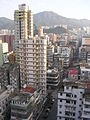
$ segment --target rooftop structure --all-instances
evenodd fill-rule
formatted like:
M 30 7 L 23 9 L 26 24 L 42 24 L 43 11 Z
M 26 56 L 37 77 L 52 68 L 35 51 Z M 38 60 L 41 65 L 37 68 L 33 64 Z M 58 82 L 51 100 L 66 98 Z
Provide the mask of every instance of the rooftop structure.
M 48 71 L 47 69 L 47 86 L 50 90 L 50 87 L 52 89 L 53 88 L 57 88 L 57 86 L 58 86 L 60 82 L 59 78 L 59 74 L 58 70 L 53 69 L 49 69 Z
M 17 120 L 15 119 L 22 120 L 34 120 L 37 114 L 41 108 L 40 107 L 41 103 L 40 99 L 41 101 L 41 91 L 39 90 L 36 91 L 34 88 L 30 87 L 27 87 L 23 89 L 19 92 L 21 93 L 16 93 L 15 96 L 13 96 L 11 103 L 11 120 Z M 33 90 L 35 91 L 32 91 Z

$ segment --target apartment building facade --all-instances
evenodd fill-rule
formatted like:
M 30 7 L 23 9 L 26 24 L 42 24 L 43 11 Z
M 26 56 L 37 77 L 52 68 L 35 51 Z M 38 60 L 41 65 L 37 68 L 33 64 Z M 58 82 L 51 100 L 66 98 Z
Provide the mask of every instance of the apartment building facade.
M 38 89 L 39 88 L 41 88 L 44 95 L 45 97 L 46 91 L 46 79 L 47 61 L 47 38 L 45 37 L 39 37 L 37 36 L 33 38 L 33 18 L 32 13 L 29 9 L 25 4 L 21 4 L 23 5 L 19 5 L 19 10 L 16 10 L 14 15 L 15 21 L 15 50 L 16 62 L 20 64 L 20 71 L 21 87 L 24 87 L 24 85 L 31 86 L 32 86 Z
M 75 82 L 74 84 L 70 83 L 65 85 L 64 84 L 64 88 L 58 92 L 58 101 L 57 116 L 57 120 L 81 120 L 82 118 L 82 105 L 83 97 L 84 89 L 77 86 L 79 85 L 75 85 Z

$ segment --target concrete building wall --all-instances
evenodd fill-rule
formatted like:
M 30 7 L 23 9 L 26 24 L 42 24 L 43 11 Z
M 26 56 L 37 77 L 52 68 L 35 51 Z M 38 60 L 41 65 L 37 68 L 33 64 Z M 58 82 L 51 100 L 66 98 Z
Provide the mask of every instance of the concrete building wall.
M 65 120 L 66 118 L 69 119 L 73 119 L 77 120 L 81 118 L 82 106 L 83 97 L 84 89 L 76 88 L 65 86 L 64 87 L 64 91 L 58 93 L 58 101 L 57 116 L 57 120 Z
M 2 44 L 2 40 L 0 40 L 0 66 L 4 65 L 3 64 L 3 57 Z
M 33 38 L 33 18 L 32 13 L 29 9 L 25 4 L 23 4 L 19 6 L 19 10 L 16 10 L 14 14 L 15 28 L 15 50 L 16 62 L 20 64 L 20 71 L 21 87 L 24 87 L 24 85 L 32 86 L 36 88 L 37 88 L 41 87 L 42 89 L 43 94 L 46 94 L 46 77 L 47 55 L 47 39 L 43 37 L 40 38 L 38 37 Z

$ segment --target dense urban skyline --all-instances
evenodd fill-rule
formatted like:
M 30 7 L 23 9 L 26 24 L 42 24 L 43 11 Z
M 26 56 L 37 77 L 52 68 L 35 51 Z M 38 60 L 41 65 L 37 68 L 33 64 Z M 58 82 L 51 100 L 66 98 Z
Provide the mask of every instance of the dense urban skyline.
M 64 0 L 63 1 L 61 0 L 48 0 L 50 1 L 46 0 L 37 0 L 39 1 L 35 0 L 29 0 L 31 1 L 27 0 L 28 1 L 24 0 L 11 0 L 13 1 L 7 0 L 0 0 L 0 17 L 6 17 L 12 19 L 13 19 L 13 14 L 15 9 L 18 8 L 18 4 L 27 3 L 28 3 L 33 12 L 36 13 L 44 11 L 52 11 L 58 13 L 60 15 L 70 18 L 85 19 L 90 19 L 90 17 L 89 13 L 90 9 L 89 4 L 90 6 L 90 0 L 66 0 L 68 1 Z
M 36 15 L 36 22 L 33 21 L 33 16 L 32 12 L 37 13 L 43 11 L 52 11 L 69 18 L 85 18 L 90 19 L 89 12 L 89 0 L 76 0 L 74 1 L 70 0 L 64 1 L 58 0 L 54 1 L 48 0 L 10 0 L 0 0 L 0 16 L 3 17 L 3 16 L 15 20 L 9 20 L 4 18 L 0 18 L 0 120 L 62 120 L 90 120 L 90 20 L 75 20 L 67 19 L 63 17 L 58 17 L 58 15 L 49 14 L 45 14 L 38 18 L 39 15 Z

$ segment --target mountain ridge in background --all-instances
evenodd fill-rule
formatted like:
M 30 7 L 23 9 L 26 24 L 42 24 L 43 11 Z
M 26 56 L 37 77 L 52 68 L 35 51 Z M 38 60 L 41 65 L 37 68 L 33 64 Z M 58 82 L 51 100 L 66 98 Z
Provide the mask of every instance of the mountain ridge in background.
M 77 27 L 90 26 L 90 20 L 84 19 L 79 19 L 81 20 L 77 19 L 68 18 L 58 15 L 58 14 L 51 11 L 43 11 L 45 12 L 41 12 L 34 15 L 34 21 L 36 24 L 37 25 L 41 24 L 39 25 L 44 26 L 51 26 L 56 25 L 65 24 L 72 27 Z
M 77 27 L 90 26 L 90 20 L 84 19 L 79 19 L 81 20 L 76 19 L 68 18 L 58 15 L 58 14 L 51 11 L 46 11 L 42 12 L 39 13 L 35 14 L 34 15 L 34 23 L 37 27 L 42 26 L 51 26 L 63 24 L 67 25 L 71 27 Z M 14 29 L 14 21 L 10 19 L 4 17 L 0 17 L 0 29 Z
M 10 30 L 14 29 L 14 21 L 5 17 L 0 17 L 0 29 L 10 29 Z

